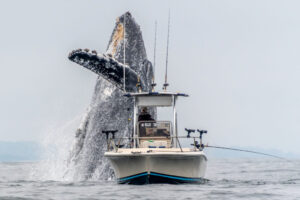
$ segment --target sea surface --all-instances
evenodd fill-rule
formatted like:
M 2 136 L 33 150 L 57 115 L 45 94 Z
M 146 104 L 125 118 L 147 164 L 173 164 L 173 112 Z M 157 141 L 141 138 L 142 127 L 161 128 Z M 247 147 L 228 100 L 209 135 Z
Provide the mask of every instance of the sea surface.
M 226 200 L 230 199 L 269 200 L 300 200 L 300 160 L 293 160 L 287 161 L 283 160 L 254 158 L 242 159 L 232 158 L 230 159 L 212 159 L 208 161 L 206 177 L 209 181 L 202 184 L 186 184 L 178 185 L 162 184 L 137 186 L 129 185 L 120 185 L 113 181 L 86 181 L 82 182 L 60 181 L 48 180 L 44 178 L 33 177 L 32 172 L 36 167 L 43 166 L 36 162 L 18 163 L 0 163 L 0 199 L 53 199 L 57 200 L 66 199 L 74 200 L 79 199 L 114 199 L 118 200 L 129 199 L 201 199 Z

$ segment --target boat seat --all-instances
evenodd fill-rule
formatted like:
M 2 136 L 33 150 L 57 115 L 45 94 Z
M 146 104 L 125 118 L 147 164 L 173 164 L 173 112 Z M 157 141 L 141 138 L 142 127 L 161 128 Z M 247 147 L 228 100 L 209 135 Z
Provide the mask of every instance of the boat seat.
M 170 140 L 159 140 L 155 139 L 157 140 L 140 140 L 140 148 L 170 148 Z
M 148 148 L 166 148 L 166 146 L 158 146 L 160 147 L 154 146 L 148 146 Z

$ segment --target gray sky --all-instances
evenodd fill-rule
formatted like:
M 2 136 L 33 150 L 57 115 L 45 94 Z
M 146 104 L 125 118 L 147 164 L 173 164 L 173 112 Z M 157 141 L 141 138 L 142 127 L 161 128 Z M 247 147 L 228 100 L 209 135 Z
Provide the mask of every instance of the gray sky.
M 181 131 L 185 127 L 208 129 L 209 133 L 205 140 L 211 144 L 245 146 L 278 149 L 299 153 L 300 131 L 300 60 L 298 55 L 300 51 L 300 1 L 250 0 L 169 1 L 106 1 L 53 0 L 49 1 L 29 0 L 3 0 L 0 4 L 0 94 L 1 125 L 0 140 L 9 141 L 30 140 L 39 141 L 46 130 L 50 127 L 61 125 L 83 113 L 89 104 L 97 75 L 67 60 L 68 53 L 74 49 L 87 47 L 101 52 L 105 51 L 116 17 L 129 10 L 141 27 L 149 59 L 153 59 L 154 20 L 158 20 L 158 41 L 156 77 L 161 89 L 164 67 L 168 8 L 171 8 L 171 30 L 169 60 L 169 76 L 170 90 L 189 93 L 191 97 L 180 101 L 178 108 Z

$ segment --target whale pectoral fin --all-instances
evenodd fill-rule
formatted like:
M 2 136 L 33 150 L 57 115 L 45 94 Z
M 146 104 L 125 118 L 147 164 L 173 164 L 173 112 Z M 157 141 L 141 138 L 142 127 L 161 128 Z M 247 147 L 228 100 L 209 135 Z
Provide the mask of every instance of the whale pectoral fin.
M 72 61 L 88 69 L 101 76 L 107 80 L 120 89 L 124 91 L 124 68 L 125 70 L 125 86 L 126 92 L 132 92 L 136 90 L 136 86 L 138 78 L 137 73 L 127 66 L 117 61 L 110 56 L 106 56 L 102 54 L 98 54 L 94 51 L 91 52 L 87 50 L 83 50 L 79 49 L 71 52 L 68 57 Z

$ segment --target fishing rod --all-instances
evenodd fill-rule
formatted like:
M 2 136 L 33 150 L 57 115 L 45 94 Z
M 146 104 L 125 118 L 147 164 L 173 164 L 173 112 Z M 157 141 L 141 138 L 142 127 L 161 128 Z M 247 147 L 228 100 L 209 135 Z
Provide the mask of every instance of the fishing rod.
M 225 150 L 237 151 L 250 153 L 267 156 L 280 159 L 287 160 L 285 158 L 270 154 L 260 152 L 256 151 L 247 150 L 234 148 L 220 146 L 208 145 L 204 145 L 202 141 L 202 136 L 203 134 L 207 134 L 207 130 L 201 130 L 197 129 L 198 134 L 199 132 L 200 145 L 197 140 L 196 142 L 194 136 L 194 144 L 190 144 L 197 148 L 201 150 L 207 147 L 208 148 L 224 149 Z M 189 138 L 191 137 L 190 135 L 191 133 L 195 133 L 196 130 L 194 129 L 189 129 L 185 128 L 185 131 L 187 131 L 187 136 L 185 137 Z
M 222 149 L 236 151 L 251 153 L 262 155 L 271 157 L 281 159 L 286 160 L 285 158 L 270 154 L 268 154 L 260 152 L 248 150 L 233 148 L 219 146 L 205 145 L 203 146 L 206 147 L 211 148 Z

